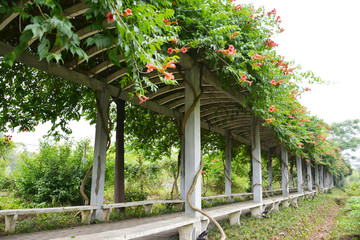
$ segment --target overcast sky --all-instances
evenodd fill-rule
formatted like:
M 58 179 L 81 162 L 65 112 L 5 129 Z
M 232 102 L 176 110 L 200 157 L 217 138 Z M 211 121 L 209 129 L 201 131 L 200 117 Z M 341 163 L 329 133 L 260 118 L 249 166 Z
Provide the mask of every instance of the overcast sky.
M 269 11 L 275 8 L 282 21 L 282 27 L 286 30 L 272 39 L 279 44 L 277 50 L 279 54 L 285 56 L 285 60 L 294 60 L 301 65 L 304 71 L 311 70 L 324 80 L 331 83 L 327 85 L 316 85 L 308 86 L 313 90 L 304 94 L 300 100 L 313 114 L 318 116 L 328 123 L 339 122 L 349 119 L 360 118 L 359 104 L 360 100 L 360 76 L 358 72 L 360 52 L 360 16 L 358 12 L 360 8 L 360 0 L 346 0 L 340 1 L 326 0 L 268 0 L 246 1 L 237 1 L 241 4 L 253 2 L 256 8 L 262 5 Z M 13 134 L 13 140 L 16 142 L 23 141 L 31 151 L 35 150 L 39 140 L 51 126 L 46 126 L 37 126 L 38 130 L 34 133 L 27 133 Z M 90 126 L 86 122 L 76 123 L 72 125 L 75 140 L 85 137 L 94 138 L 95 128 Z
M 341 1 L 325 0 L 260 0 L 256 1 L 237 1 L 248 3 L 253 2 L 256 7 L 263 6 L 269 11 L 275 8 L 282 21 L 282 27 L 286 30 L 273 39 L 279 44 L 278 49 L 279 54 L 285 56 L 285 60 L 294 60 L 302 66 L 303 70 L 310 70 L 327 82 L 332 82 L 328 85 L 315 85 L 309 86 L 313 91 L 304 94 L 300 100 L 313 114 L 318 116 L 328 123 L 339 122 L 349 119 L 353 119 L 360 118 L 360 113 L 358 105 L 360 102 L 360 76 L 358 72 L 359 66 L 360 49 L 359 45 L 360 41 L 360 13 L 359 15 L 360 4 L 360 0 L 345 0 Z

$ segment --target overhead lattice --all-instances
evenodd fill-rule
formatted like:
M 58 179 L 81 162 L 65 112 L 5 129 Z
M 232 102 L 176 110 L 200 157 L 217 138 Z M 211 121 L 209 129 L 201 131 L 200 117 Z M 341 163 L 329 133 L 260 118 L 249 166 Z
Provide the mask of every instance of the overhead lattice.
M 128 92 L 133 92 L 131 83 L 121 89 L 118 81 L 127 73 L 126 65 L 122 56 L 118 56 L 121 67 L 115 65 L 110 61 L 106 52 L 109 48 L 88 47 L 84 49 L 89 57 L 89 61 L 73 59 L 71 53 L 63 56 L 64 64 L 58 65 L 53 63 L 49 64 L 45 61 L 40 61 L 34 53 L 39 44 L 38 38 L 34 38 L 28 42 L 26 53 L 22 54 L 18 61 L 30 66 L 40 69 L 63 78 L 89 87 L 98 90 L 108 88 L 113 96 L 119 96 L 138 105 L 138 98 L 130 99 Z M 201 67 L 201 85 L 203 92 L 200 101 L 202 127 L 224 135 L 228 130 L 234 139 L 247 144 L 251 144 L 251 124 L 250 119 L 251 113 L 243 107 L 244 96 L 222 86 L 221 81 L 202 61 L 198 62 Z M 158 90 L 149 94 L 150 99 L 141 106 L 181 120 L 185 110 L 184 101 L 185 92 L 184 71 L 179 65 L 173 72 L 178 85 L 166 85 L 161 82 L 157 74 L 150 74 L 149 79 L 158 86 Z M 0 16 L 0 55 L 4 55 L 10 52 L 18 44 L 21 32 L 27 23 L 22 21 L 17 13 Z M 82 15 L 88 10 L 88 5 L 82 1 L 67 0 L 61 2 L 63 9 L 63 13 L 72 23 L 81 41 L 84 42 L 87 38 L 95 34 L 99 31 L 88 28 L 91 22 Z M 275 134 L 268 128 L 261 125 L 260 130 L 262 147 L 266 149 L 276 146 Z M 183 54 L 180 62 L 184 62 L 191 57 Z M 32 3 L 29 1 L 18 1 L 18 5 Z M 50 50 L 55 53 L 63 49 L 57 48 Z M 41 14 L 38 9 L 34 8 L 34 14 Z M 112 29 L 108 22 L 102 23 Z

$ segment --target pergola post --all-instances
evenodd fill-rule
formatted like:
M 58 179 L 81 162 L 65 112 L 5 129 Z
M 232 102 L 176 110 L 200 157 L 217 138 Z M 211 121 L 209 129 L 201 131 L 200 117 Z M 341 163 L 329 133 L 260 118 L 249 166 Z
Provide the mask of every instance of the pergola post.
M 105 172 L 106 158 L 107 142 L 109 137 L 107 131 L 109 131 L 103 128 L 108 125 L 108 114 L 106 113 L 110 95 L 106 88 L 102 91 L 98 91 L 97 98 L 97 115 L 96 128 L 94 150 L 94 155 L 92 175 L 91 192 L 90 205 L 99 207 L 94 212 L 91 219 L 94 220 L 96 219 L 102 221 L 102 210 L 104 191 Z
M 296 160 L 297 176 L 297 189 L 299 194 L 303 194 L 303 180 L 302 167 L 301 158 L 300 156 L 296 156 Z
M 181 160 L 180 175 L 180 198 L 181 200 L 185 200 L 186 196 L 185 187 L 185 136 L 183 135 L 181 135 L 181 149 L 180 156 Z
M 287 197 L 289 196 L 289 181 L 288 162 L 288 152 L 285 146 L 283 145 L 281 145 L 281 164 L 282 182 L 282 196 Z
M 262 183 L 261 162 L 261 157 L 260 136 L 260 130 L 259 123 L 255 116 L 251 116 L 251 131 L 252 149 L 251 153 L 252 157 L 253 173 L 252 179 L 253 179 L 252 183 L 253 197 L 253 201 L 258 203 L 262 203 Z
M 268 190 L 271 191 L 273 190 L 273 184 L 272 167 L 272 157 L 273 149 L 269 149 L 268 154 L 268 160 L 267 164 L 268 174 L 268 178 L 269 186 Z
M 320 165 L 320 186 L 322 190 L 324 187 L 324 166 L 322 165 Z
M 192 187 L 194 178 L 198 171 L 199 171 L 201 159 L 201 146 L 200 123 L 200 102 L 197 102 L 193 110 L 189 115 L 186 121 L 185 130 L 185 197 L 185 215 L 188 217 L 200 217 L 200 213 L 196 212 L 191 208 L 187 199 L 187 195 L 191 187 Z M 188 83 L 185 86 L 185 112 L 187 112 L 193 105 L 197 97 L 192 93 L 195 89 L 196 95 L 200 94 L 200 71 L 199 67 L 195 65 L 190 69 L 186 69 L 185 74 L 186 79 Z M 193 191 L 190 197 L 193 206 L 201 210 L 201 177 L 198 177 Z
M 325 174 L 324 180 L 325 178 L 324 182 L 325 180 L 325 188 L 328 188 L 329 186 L 329 182 L 328 178 L 329 180 L 328 173 L 327 169 L 324 169 L 324 174 L 325 172 L 324 176 Z
M 310 161 L 311 160 L 307 161 L 307 172 L 308 186 L 308 190 L 312 191 L 313 186 L 312 181 L 311 165 Z
M 231 178 L 231 156 L 231 135 L 229 131 L 226 131 L 225 136 L 226 140 L 225 149 L 225 172 L 224 170 L 225 176 L 225 193 L 226 195 L 230 195 L 232 193 L 231 189 L 232 185 Z
M 317 192 L 319 189 L 319 174 L 318 163 L 315 163 L 315 185 Z

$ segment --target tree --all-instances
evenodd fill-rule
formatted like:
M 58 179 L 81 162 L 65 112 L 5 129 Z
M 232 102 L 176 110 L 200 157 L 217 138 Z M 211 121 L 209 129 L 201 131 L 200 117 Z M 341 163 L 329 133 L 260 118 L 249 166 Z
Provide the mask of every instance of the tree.
M 357 151 L 360 147 L 360 122 L 359 118 L 354 120 L 346 120 L 342 122 L 337 123 L 333 123 L 331 126 L 331 130 L 330 132 L 333 139 L 338 145 L 341 150 L 343 151 L 343 155 L 348 162 L 354 162 L 358 161 L 358 157 L 350 153 L 353 152 Z
M 336 142 L 337 142 L 340 149 L 343 150 L 349 150 L 353 152 L 360 148 L 360 122 L 359 118 L 354 120 L 346 120 L 342 122 L 337 123 L 333 123 L 331 126 L 331 135 Z

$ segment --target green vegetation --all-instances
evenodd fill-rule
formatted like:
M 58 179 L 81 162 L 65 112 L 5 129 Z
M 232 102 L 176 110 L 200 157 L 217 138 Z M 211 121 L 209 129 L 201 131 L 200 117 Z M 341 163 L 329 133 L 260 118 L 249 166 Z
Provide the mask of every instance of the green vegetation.
M 248 215 L 240 218 L 241 226 L 233 226 L 226 223 L 221 223 L 221 224 L 225 231 L 228 239 L 234 240 L 237 239 L 307 239 L 311 236 L 317 225 L 320 225 L 329 220 L 330 211 L 338 206 L 333 197 L 343 193 L 337 190 L 330 194 L 321 194 L 312 199 L 306 198 L 298 201 L 299 208 L 288 207 L 290 208 L 281 208 L 279 212 L 272 211 L 268 216 L 268 218 L 255 218 Z M 219 239 L 220 235 L 216 229 L 211 229 L 209 235 L 208 239 L 211 240 Z
M 343 207 L 339 215 L 336 227 L 332 233 L 333 238 L 345 238 L 345 235 L 349 239 L 355 238 L 360 236 L 360 183 L 358 178 L 357 181 L 352 183 L 345 188 L 345 192 L 348 198 L 347 197 L 346 203 L 344 200 Z
M 42 142 L 40 145 L 40 152 L 31 157 L 24 152 L 19 160 L 14 175 L 14 180 L 16 185 L 15 189 L 16 193 L 34 203 L 44 205 L 51 203 L 51 206 L 73 204 L 78 205 L 82 204 L 82 199 L 79 193 L 79 187 L 87 169 L 81 162 L 83 153 L 83 145 L 89 143 L 79 142 L 75 149 L 71 149 L 71 141 L 61 145 L 53 144 L 50 142 Z M 87 156 L 91 159 L 91 153 Z M 88 158 L 88 163 L 91 161 Z

